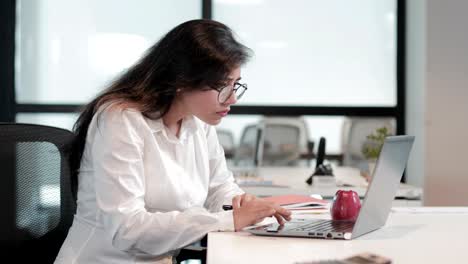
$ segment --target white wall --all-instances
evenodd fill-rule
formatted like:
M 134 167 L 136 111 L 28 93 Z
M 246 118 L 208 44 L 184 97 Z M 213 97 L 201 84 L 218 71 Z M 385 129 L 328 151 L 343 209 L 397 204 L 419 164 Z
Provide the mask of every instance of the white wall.
M 425 165 L 426 171 L 426 181 L 425 188 L 428 194 L 425 198 L 425 203 L 437 205 L 468 205 L 468 140 L 468 52 L 468 17 L 465 13 L 468 9 L 468 1 L 456 0 L 445 1 L 433 0 L 427 0 L 427 53 L 426 90 L 427 94 L 426 105 L 426 135 L 425 139 L 426 149 Z
M 468 1 L 454 0 L 445 1 L 435 0 L 417 1 L 408 1 L 408 64 L 407 97 L 408 113 L 407 117 L 408 133 L 413 133 L 419 137 L 419 142 L 415 147 L 409 169 L 409 182 L 424 183 L 424 205 L 468 205 L 468 141 L 466 137 L 468 133 L 468 35 L 467 31 L 468 19 L 465 13 L 468 8 Z

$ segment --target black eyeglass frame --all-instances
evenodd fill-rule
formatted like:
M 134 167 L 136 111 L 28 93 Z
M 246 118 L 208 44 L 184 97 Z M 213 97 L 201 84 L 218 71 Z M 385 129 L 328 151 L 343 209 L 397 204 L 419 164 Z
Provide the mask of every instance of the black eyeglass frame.
M 221 103 L 225 103 L 231 97 L 233 93 L 236 95 L 236 100 L 239 100 L 248 89 L 247 85 L 248 84 L 244 83 L 235 82 L 233 86 L 234 87 L 229 95 L 222 101 L 221 99 L 221 95 L 224 89 L 229 88 L 231 87 L 229 85 L 219 88 L 210 88 L 212 89 L 218 91 L 218 101 Z M 237 91 L 242 88 L 243 88 L 242 92 L 239 94 L 237 94 Z

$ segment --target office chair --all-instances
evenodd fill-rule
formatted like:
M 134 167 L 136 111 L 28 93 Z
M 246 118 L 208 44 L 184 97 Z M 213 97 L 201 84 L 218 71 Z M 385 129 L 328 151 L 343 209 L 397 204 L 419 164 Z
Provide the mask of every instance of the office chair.
M 234 156 L 235 162 L 237 166 L 251 166 L 256 165 L 257 160 L 258 156 L 257 152 L 258 138 L 259 128 L 257 124 L 251 124 L 246 126 L 243 130 L 238 148 L 236 150 Z
M 0 168 L 2 172 L 0 187 L 0 192 L 2 204 L 2 211 L 0 219 L 0 236 L 1 258 L 10 257 L 18 263 L 27 263 L 26 261 L 33 263 L 53 263 L 71 225 L 76 208 L 75 198 L 76 182 L 72 183 L 69 162 L 69 148 L 74 134 L 67 130 L 48 126 L 24 124 L 0 123 Z
M 176 263 L 180 263 L 187 260 L 199 260 L 201 264 L 206 264 L 207 242 L 207 235 L 205 235 L 201 240 L 180 250 L 179 254 L 176 258 Z
M 259 166 L 263 165 L 272 166 L 293 166 L 297 164 L 302 154 L 311 154 L 313 150 L 313 142 L 308 139 L 309 137 L 307 125 L 302 117 L 265 117 L 257 124 L 252 124 L 245 127 L 242 134 L 239 146 L 235 154 L 237 165 L 252 165 Z
M 230 159 L 233 158 L 235 149 L 234 136 L 232 132 L 228 130 L 224 129 L 221 129 L 217 128 L 217 133 L 218 139 L 220 143 L 224 150 L 226 159 Z
M 263 143 L 261 156 L 261 162 L 263 165 L 278 166 L 293 166 L 297 164 L 301 157 L 301 154 L 307 154 L 310 150 L 310 144 L 308 130 L 307 126 L 303 118 L 299 117 L 265 117 L 261 122 L 259 126 L 263 131 L 261 142 Z
M 362 147 L 366 142 L 368 135 L 374 132 L 378 128 L 386 126 L 390 133 L 394 135 L 395 133 L 395 124 L 393 118 L 373 118 L 353 117 L 349 117 L 344 120 L 342 131 L 343 165 L 346 166 L 356 167 L 367 171 L 367 162 L 362 153 Z

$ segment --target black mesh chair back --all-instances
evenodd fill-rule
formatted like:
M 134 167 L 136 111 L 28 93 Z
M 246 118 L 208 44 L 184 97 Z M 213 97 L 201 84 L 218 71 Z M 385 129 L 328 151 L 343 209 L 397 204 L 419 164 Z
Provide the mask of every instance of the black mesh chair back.
M 69 150 L 74 134 L 67 130 L 53 127 L 25 124 L 10 124 L 0 123 L 0 169 L 1 173 L 0 194 L 2 204 L 0 222 L 0 252 L 2 257 L 10 256 L 17 263 L 34 261 L 30 263 L 53 263 L 71 225 L 76 208 L 75 198 L 76 183 L 71 181 L 71 173 L 69 163 Z

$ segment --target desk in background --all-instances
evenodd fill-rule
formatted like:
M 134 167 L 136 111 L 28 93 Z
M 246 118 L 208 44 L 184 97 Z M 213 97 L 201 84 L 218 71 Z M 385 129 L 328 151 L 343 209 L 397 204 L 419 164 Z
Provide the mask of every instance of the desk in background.
M 306 195 L 315 194 L 319 194 L 325 199 L 332 199 L 338 189 L 347 190 L 351 189 L 356 191 L 360 197 L 364 197 L 367 189 L 367 184 L 364 178 L 360 174 L 359 169 L 348 167 L 338 167 L 334 168 L 334 174 L 338 183 L 345 184 L 354 186 L 331 186 L 327 187 L 312 185 L 308 185 L 305 181 L 313 172 L 313 168 L 303 167 L 258 167 L 249 171 L 242 168 L 233 168 L 234 174 L 250 173 L 270 184 L 265 184 L 259 181 L 257 185 L 254 181 L 245 185 L 241 184 L 241 188 L 247 192 L 261 197 L 275 195 L 298 194 Z M 422 195 L 422 189 L 402 183 L 395 197 L 401 199 L 415 200 L 419 201 Z
M 367 251 L 391 258 L 396 264 L 415 263 L 466 263 L 468 259 L 468 230 L 465 225 L 468 221 L 468 208 L 462 208 L 446 211 L 442 208 L 425 210 L 425 207 L 421 207 L 422 212 L 408 210 L 404 209 L 398 212 L 392 212 L 386 224 L 383 228 L 349 241 L 300 238 L 287 238 L 255 236 L 245 232 L 213 232 L 208 234 L 207 264 L 267 263 L 272 264 L 279 263 L 284 264 L 305 261 L 342 258 Z M 328 216 L 313 216 L 321 218 L 330 217 Z

